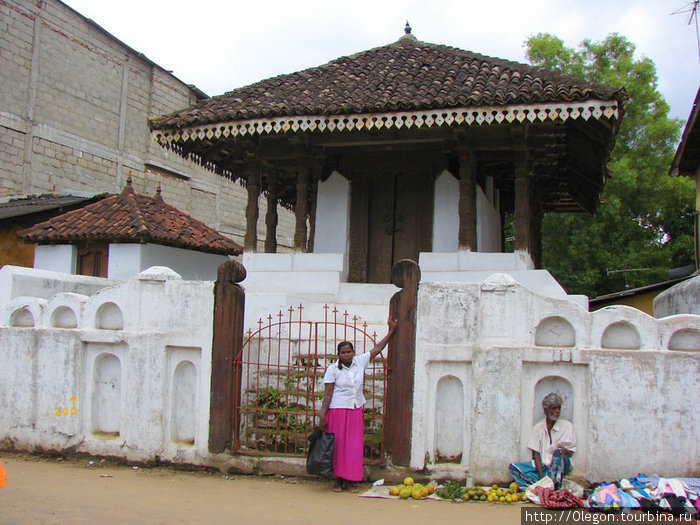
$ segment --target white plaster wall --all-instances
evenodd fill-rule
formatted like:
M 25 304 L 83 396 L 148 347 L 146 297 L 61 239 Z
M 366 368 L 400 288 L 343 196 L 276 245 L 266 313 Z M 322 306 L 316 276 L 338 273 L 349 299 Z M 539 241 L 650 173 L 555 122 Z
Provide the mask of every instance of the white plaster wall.
M 459 182 L 449 171 L 443 171 L 435 181 L 434 196 L 433 230 L 433 241 L 432 252 L 438 252 L 452 253 L 458 251 L 459 209 Z
M 700 275 L 682 282 L 660 293 L 655 297 L 653 302 L 654 316 L 658 318 L 680 314 L 693 314 L 700 315 Z
M 215 281 L 218 267 L 227 260 L 228 256 L 200 252 L 150 243 L 146 244 L 132 243 L 111 243 L 109 247 L 108 277 L 112 279 L 128 279 L 132 278 L 142 271 L 154 266 L 165 266 L 171 268 L 186 280 Z
M 62 450 L 73 447 L 76 451 L 143 461 L 156 458 L 182 463 L 202 463 L 208 454 L 208 436 L 213 310 L 213 282 L 183 281 L 173 270 L 156 267 L 120 284 L 107 286 L 90 296 L 60 292 L 48 298 L 18 297 L 0 303 L 0 398 L 8 409 L 0 411 L 0 442 L 28 450 Z M 117 434 L 102 435 L 93 433 L 95 419 L 94 406 L 101 398 L 95 382 L 95 361 L 103 354 L 114 356 L 119 360 L 121 370 L 118 427 Z M 177 423 L 194 430 L 194 444 L 173 439 L 173 394 L 179 387 L 174 381 L 179 363 L 191 363 L 196 369 L 196 409 Z M 98 318 L 105 304 L 112 305 L 113 314 L 122 316 L 122 329 L 99 329 Z M 35 318 L 34 327 L 10 327 L 8 323 L 13 308 L 27 308 Z M 53 327 L 53 314 L 59 308 L 75 312 L 77 322 L 76 328 Z M 5 281 L 12 284 L 13 267 L 4 267 Z M 40 289 L 47 275 L 37 270 L 28 270 L 42 275 L 34 281 Z M 26 277 L 27 269 L 18 269 L 18 277 Z
M 494 252 L 498 253 L 502 252 L 500 211 L 492 202 L 493 197 L 489 197 L 477 184 L 477 252 Z M 490 189 L 489 193 L 493 195 L 493 182 L 490 177 L 486 179 Z
M 245 329 L 257 330 L 259 318 L 265 320 L 269 314 L 275 315 L 281 311 L 286 317 L 289 307 L 304 306 L 304 319 L 319 320 L 324 318 L 326 305 L 331 311 L 335 306 L 342 312 L 346 310 L 358 318 L 360 324 L 367 322 L 370 330 L 381 334 L 385 332 L 389 300 L 399 289 L 392 284 L 363 284 L 342 282 L 345 267 L 343 254 L 329 253 L 295 253 L 283 254 L 243 253 L 242 262 L 246 270 L 246 277 L 240 284 L 246 291 Z
M 451 426 L 450 417 L 436 408 L 440 404 L 466 407 L 466 428 L 460 467 L 469 471 L 474 482 L 508 481 L 508 463 L 531 459 L 526 444 L 533 422 L 541 417 L 540 397 L 547 387 L 566 390 L 564 413 L 572 419 L 578 440 L 578 451 L 573 459 L 574 471 L 592 480 L 613 479 L 645 472 L 671 476 L 697 476 L 700 471 L 700 420 L 693 416 L 696 399 L 700 398 L 700 316 L 684 315 L 657 320 L 630 307 L 610 307 L 591 313 L 564 298 L 548 297 L 534 293 L 505 275 L 494 275 L 480 283 L 421 283 L 418 296 L 415 375 L 411 462 L 412 468 L 434 467 L 437 440 L 434 429 Z M 436 399 L 437 386 L 443 378 L 457 378 L 466 389 L 459 399 Z M 669 345 L 680 334 L 687 338 L 682 351 L 669 350 Z M 606 338 L 609 328 L 622 325 L 626 329 Z M 563 339 L 552 330 L 569 329 L 572 333 Z M 621 337 L 633 333 L 638 349 Z M 602 340 L 610 343 L 608 348 L 601 348 Z M 567 341 L 563 347 L 556 341 Z
M 522 285 L 537 293 L 554 297 L 565 297 L 569 300 L 587 309 L 588 305 L 588 297 L 576 295 L 569 295 L 547 270 L 535 270 L 528 255 L 519 253 L 473 252 L 462 250 L 454 253 L 435 253 L 421 252 L 418 261 L 421 271 L 421 282 L 482 282 L 495 273 L 507 274 Z
M 449 172 L 445 171 L 436 179 L 435 186 L 433 226 L 433 244 L 432 251 L 436 253 L 458 253 L 459 217 L 459 181 Z M 476 189 L 477 223 L 477 252 L 501 252 L 501 234 L 500 211 L 491 201 L 497 201 L 492 184 L 492 178 L 487 178 L 488 194 L 483 191 L 479 185 Z
M 696 476 L 700 471 L 700 421 L 693 410 L 700 395 L 700 316 L 684 315 L 655 319 L 629 307 L 610 307 L 591 313 L 565 297 L 538 295 L 505 274 L 495 274 L 478 283 L 421 283 L 418 298 L 411 467 L 422 468 L 438 460 L 436 450 L 444 451 L 469 472 L 474 482 L 508 481 L 507 463 L 530 458 L 525 444 L 544 389 L 562 382 L 571 386 L 564 412 L 572 418 L 579 441 L 574 470 L 592 480 L 612 479 L 645 471 L 670 476 Z M 68 449 L 135 460 L 163 459 L 183 463 L 206 464 L 210 394 L 213 291 L 212 282 L 185 281 L 169 268 L 155 267 L 117 285 L 106 286 L 89 296 L 62 291 L 47 298 L 27 295 L 0 301 L 0 398 L 9 410 L 0 411 L 0 443 L 22 449 Z M 283 310 L 302 298 L 305 320 L 321 320 L 325 298 L 332 309 L 356 305 L 358 313 L 385 322 L 389 298 L 398 290 L 391 285 L 355 285 L 343 283 L 334 294 L 251 292 L 246 305 L 246 328 L 251 322 L 247 311 L 275 305 Z M 95 360 L 102 354 L 113 354 L 120 362 L 119 427 L 117 433 L 102 435 L 92 433 L 95 407 Z M 638 348 L 632 348 L 618 332 L 606 339 L 608 330 L 621 324 L 633 328 Z M 74 313 L 78 326 L 55 327 L 54 313 L 63 308 Z M 28 269 L 4 267 L 0 276 L 13 289 L 13 276 L 26 280 Z M 311 268 L 320 261 L 290 258 L 281 268 Z M 26 313 L 33 326 L 9 326 L 16 311 Z M 195 375 L 179 385 L 177 370 L 194 366 Z M 37 291 L 45 286 L 48 273 L 30 269 L 36 274 Z M 282 262 L 275 259 L 266 261 L 270 271 Z M 192 418 L 177 412 L 183 405 Z M 445 407 L 460 407 L 457 415 Z M 198 400 L 190 406 L 182 398 Z M 194 443 L 187 442 L 193 431 Z
M 75 246 L 71 245 L 39 245 L 35 247 L 34 256 L 34 267 L 43 270 L 73 274 L 76 272 L 77 258 L 77 250 Z
M 29 296 L 47 299 L 58 293 L 67 292 L 87 295 L 91 295 L 100 289 L 118 284 L 119 281 L 94 277 L 80 276 L 64 273 L 7 265 L 0 268 L 0 304 L 6 304 L 10 299 L 22 296 Z
M 314 252 L 319 254 L 328 253 L 337 253 L 344 254 L 344 266 L 347 267 L 347 260 L 349 236 L 350 192 L 350 182 L 339 173 L 334 171 L 326 181 L 319 182 L 317 195 L 314 246 Z M 345 272 L 342 279 L 345 280 Z

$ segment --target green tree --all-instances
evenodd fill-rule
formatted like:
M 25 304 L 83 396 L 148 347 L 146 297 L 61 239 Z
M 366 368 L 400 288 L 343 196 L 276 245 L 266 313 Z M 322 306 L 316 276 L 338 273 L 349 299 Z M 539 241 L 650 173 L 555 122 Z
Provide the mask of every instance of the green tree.
M 693 235 L 694 183 L 685 177 L 669 177 L 668 172 L 683 122 L 668 117 L 669 106 L 658 91 L 655 65 L 649 58 L 634 58 L 635 46 L 624 37 L 613 33 L 601 42 L 583 41 L 577 50 L 565 46 L 562 40 L 550 34 L 540 33 L 529 38 L 525 43 L 528 59 L 534 65 L 545 67 L 588 80 L 625 88 L 629 97 L 609 166 L 612 177 L 606 184 L 599 207 L 593 215 L 579 214 L 546 214 L 542 224 L 543 246 L 542 262 L 569 293 L 596 296 L 668 280 L 668 270 L 674 267 L 693 264 Z M 624 273 L 618 270 L 639 270 Z

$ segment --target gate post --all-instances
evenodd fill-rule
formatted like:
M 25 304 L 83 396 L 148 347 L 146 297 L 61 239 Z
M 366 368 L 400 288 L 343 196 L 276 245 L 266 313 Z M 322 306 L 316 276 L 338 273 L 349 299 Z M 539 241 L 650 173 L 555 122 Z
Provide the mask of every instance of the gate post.
M 421 274 L 418 264 L 411 260 L 405 259 L 397 262 L 392 269 L 391 282 L 402 290 L 394 294 L 390 302 L 390 316 L 399 320 L 395 336 L 389 342 L 389 350 L 387 359 L 388 375 L 386 398 L 385 402 L 384 449 L 395 465 L 409 465 L 410 457 L 414 377 L 416 318 L 417 292 Z
M 232 448 L 233 433 L 235 429 L 234 400 L 236 385 L 234 385 L 233 362 L 234 358 L 241 348 L 243 339 L 243 333 L 245 294 L 243 288 L 236 284 L 246 278 L 246 269 L 236 260 L 229 260 L 219 266 L 214 287 L 214 311 L 212 353 L 210 404 L 209 441 L 209 451 L 216 453 Z

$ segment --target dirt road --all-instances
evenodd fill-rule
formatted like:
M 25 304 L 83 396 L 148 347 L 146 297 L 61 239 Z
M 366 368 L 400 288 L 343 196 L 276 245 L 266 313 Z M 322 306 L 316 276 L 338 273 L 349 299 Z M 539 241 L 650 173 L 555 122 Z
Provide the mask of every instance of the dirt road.
M 234 524 L 347 524 L 358 525 L 375 522 L 397 524 L 442 523 L 515 524 L 520 523 L 520 505 L 500 505 L 484 503 L 457 503 L 423 500 L 407 500 L 403 501 L 360 497 L 349 493 L 332 493 L 327 482 L 293 478 L 241 476 L 179 471 L 167 468 L 135 468 L 96 461 L 88 467 L 88 460 L 61 460 L 26 455 L 2 453 L 0 458 L 8 476 L 7 487 L 0 489 L 0 525 L 30 524 Z

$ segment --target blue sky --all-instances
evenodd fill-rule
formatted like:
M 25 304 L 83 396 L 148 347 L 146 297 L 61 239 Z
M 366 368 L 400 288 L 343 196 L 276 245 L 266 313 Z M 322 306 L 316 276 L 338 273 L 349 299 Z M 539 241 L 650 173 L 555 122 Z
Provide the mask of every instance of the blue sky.
M 660 91 L 671 106 L 670 116 L 685 120 L 689 115 L 700 81 L 700 64 L 695 24 L 688 24 L 689 12 L 673 13 L 686 10 L 693 3 L 687 0 L 355 0 L 348 2 L 309 0 L 281 1 L 147 0 L 63 0 L 70 6 L 187 83 L 194 84 L 209 95 L 215 95 L 262 79 L 319 65 L 339 57 L 394 42 L 402 35 L 405 22 L 409 21 L 417 38 L 424 41 L 452 46 L 496 57 L 525 62 L 523 42 L 532 34 L 549 32 L 563 39 L 568 47 L 577 47 L 584 38 L 600 41 L 613 31 L 622 34 L 637 46 L 637 55 L 651 58 L 656 64 Z

